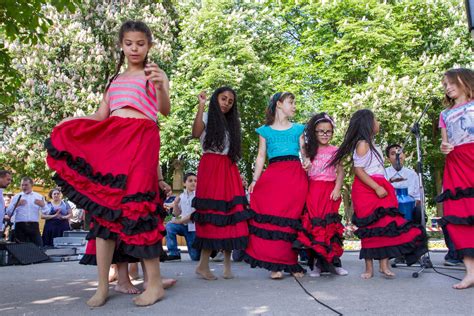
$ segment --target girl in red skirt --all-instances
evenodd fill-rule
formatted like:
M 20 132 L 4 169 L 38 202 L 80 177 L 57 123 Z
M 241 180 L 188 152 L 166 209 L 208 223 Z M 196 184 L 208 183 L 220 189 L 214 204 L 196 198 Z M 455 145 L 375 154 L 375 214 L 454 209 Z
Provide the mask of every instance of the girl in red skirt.
M 196 224 L 196 236 L 193 247 L 201 250 L 200 260 L 196 269 L 196 273 L 206 280 L 216 280 L 216 276 L 209 269 L 209 258 L 213 250 L 224 250 L 224 267 L 223 278 L 228 279 L 233 278 L 230 259 L 232 250 L 240 250 L 246 248 L 248 240 L 248 227 L 247 220 L 253 215 L 248 208 L 248 204 L 236 162 L 241 158 L 241 136 L 239 115 L 237 106 L 236 93 L 231 88 L 222 87 L 213 92 L 209 104 L 209 112 L 205 113 L 206 96 L 204 92 L 198 95 L 199 104 L 197 113 L 193 125 L 192 136 L 201 140 L 203 152 L 198 168 L 196 194 L 191 205 L 196 209 L 191 218 Z
M 156 64 L 148 63 L 147 56 L 152 44 L 152 35 L 150 29 L 143 22 L 127 21 L 121 27 L 119 33 L 119 41 L 121 48 L 120 60 L 116 72 L 107 85 L 103 101 L 95 115 L 65 119 L 53 129 L 51 136 L 45 143 L 48 153 L 47 161 L 50 168 L 56 172 L 54 179 L 67 197 L 79 207 L 91 213 L 94 224 L 91 234 L 96 238 L 98 278 L 98 287 L 96 293 L 87 303 L 91 308 L 105 304 L 108 294 L 108 274 L 114 251 L 129 257 L 139 258 L 144 261 L 148 283 L 146 290 L 134 299 L 135 304 L 141 306 L 152 304 L 163 297 L 164 291 L 160 276 L 159 257 L 162 252 L 162 242 L 164 227 L 159 214 L 160 199 L 158 191 L 163 179 L 158 178 L 160 139 L 156 120 L 158 111 L 167 116 L 170 110 L 169 91 L 169 82 L 166 75 Z M 128 67 L 124 73 L 118 74 L 126 58 Z
M 306 197 L 306 211 L 302 217 L 303 230 L 298 233 L 298 238 L 293 245 L 296 249 L 307 249 L 309 259 L 308 264 L 312 271 L 309 276 L 318 277 L 322 271 L 330 271 L 340 275 L 348 275 L 347 271 L 342 268 L 340 257 L 343 253 L 343 227 L 341 223 L 341 217 L 338 212 L 341 201 L 341 189 L 344 178 L 344 172 L 341 165 L 328 167 L 328 164 L 337 148 L 329 144 L 335 127 L 332 119 L 327 113 L 321 113 L 313 116 L 305 126 L 305 150 L 310 167 L 308 174 L 310 179 L 308 193 Z
M 138 260 L 140 259 L 126 255 L 118 248 L 116 248 L 113 255 L 112 264 L 109 271 L 108 281 L 111 282 L 118 281 L 113 289 L 117 292 L 127 294 L 139 294 L 141 291 L 132 284 L 131 280 L 138 279 Z M 88 240 L 85 252 L 79 263 L 83 265 L 97 265 L 96 246 L 96 240 L 94 235 L 90 231 L 87 237 Z M 160 192 L 162 200 L 171 189 L 171 187 L 164 181 L 159 182 Z M 173 279 L 162 278 L 163 288 L 166 289 L 176 284 L 177 280 Z M 159 210 L 161 219 L 164 220 L 168 214 L 159 204 Z M 158 168 L 158 178 L 163 179 L 161 168 Z M 147 276 L 145 273 L 143 287 L 146 288 L 147 284 Z M 94 223 L 90 223 L 91 231 L 94 232 Z M 161 260 L 165 255 L 164 251 L 160 257 Z M 142 270 L 145 271 L 145 267 L 142 261 Z
M 445 92 L 445 102 L 447 109 L 441 112 L 439 123 L 442 137 L 441 150 L 446 155 L 446 160 L 443 179 L 443 193 L 437 198 L 437 202 L 443 202 L 444 214 L 441 224 L 447 227 L 449 236 L 453 241 L 455 249 L 463 260 L 466 267 L 466 274 L 461 282 L 452 286 L 456 289 L 464 289 L 474 285 L 474 70 L 460 68 L 448 70 L 444 75 L 443 84 Z
M 366 271 L 360 276 L 364 279 L 373 278 L 373 259 L 381 260 L 379 271 L 385 276 L 390 278 L 395 276 L 389 267 L 389 258 L 405 256 L 408 265 L 415 263 L 421 255 L 427 251 L 426 242 L 426 235 L 422 227 L 411 222 L 406 221 L 398 209 L 398 203 L 394 189 L 384 176 L 383 158 L 380 148 L 376 147 L 373 142 L 374 136 L 379 132 L 379 124 L 370 110 L 364 109 L 355 112 L 351 118 L 342 144 L 331 161 L 330 166 L 335 166 L 341 163 L 350 153 L 355 177 L 351 192 L 354 212 L 353 223 L 359 228 L 355 233 L 361 240 L 360 258 L 365 260 Z
M 294 94 L 287 92 L 273 94 L 268 107 L 266 124 L 256 130 L 259 135 L 259 148 L 252 182 L 249 188 L 251 209 L 256 213 L 249 226 L 250 233 L 249 244 L 245 252 L 244 260 L 253 267 L 265 268 L 271 272 L 271 279 L 279 279 L 283 277 L 282 271 L 289 272 L 297 277 L 301 277 L 305 271 L 297 262 L 298 254 L 292 247 L 292 243 L 296 240 L 297 230 L 301 228 L 301 216 L 305 202 L 308 186 L 307 176 L 299 159 L 299 154 L 304 142 L 303 137 L 304 125 L 292 123 L 288 120 L 294 116 L 296 108 Z M 269 159 L 268 168 L 262 173 L 267 154 Z

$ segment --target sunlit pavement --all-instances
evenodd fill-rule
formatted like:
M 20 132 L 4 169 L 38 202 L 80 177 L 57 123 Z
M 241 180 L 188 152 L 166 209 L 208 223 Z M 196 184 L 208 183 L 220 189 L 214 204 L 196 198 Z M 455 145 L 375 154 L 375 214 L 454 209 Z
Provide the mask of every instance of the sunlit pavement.
M 80 265 L 76 262 L 56 263 L 46 263 L 33 265 L 0 267 L 1 294 L 0 299 L 0 315 L 62 315 L 107 314 L 122 315 L 126 314 L 161 315 L 337 315 L 307 295 L 296 281 L 287 274 L 283 280 L 270 280 L 268 271 L 260 269 L 250 269 L 246 263 L 233 263 L 235 279 L 229 280 L 222 279 L 222 263 L 211 263 L 214 273 L 220 278 L 216 281 L 207 281 L 197 278 L 194 272 L 196 263 L 189 260 L 185 253 L 182 262 L 167 262 L 162 264 L 163 276 L 176 278 L 178 282 L 175 287 L 167 291 L 165 299 L 152 306 L 141 308 L 135 307 L 132 302 L 133 295 L 128 295 L 115 293 L 111 285 L 110 298 L 105 306 L 91 310 L 84 302 L 95 292 L 96 267 Z M 460 291 L 452 289 L 451 285 L 457 281 L 429 270 L 416 279 L 411 276 L 415 268 L 395 268 L 396 279 L 385 279 L 377 271 L 373 279 L 363 280 L 358 276 L 363 272 L 364 262 L 358 259 L 358 252 L 346 252 L 343 257 L 343 267 L 349 271 L 349 276 L 322 276 L 318 278 L 305 277 L 301 279 L 302 285 L 317 298 L 345 315 L 474 315 L 474 288 Z M 443 262 L 444 253 L 432 253 L 431 257 L 435 265 Z M 457 270 L 439 270 L 457 277 L 462 277 L 465 272 Z M 142 280 L 134 282 L 140 288 Z

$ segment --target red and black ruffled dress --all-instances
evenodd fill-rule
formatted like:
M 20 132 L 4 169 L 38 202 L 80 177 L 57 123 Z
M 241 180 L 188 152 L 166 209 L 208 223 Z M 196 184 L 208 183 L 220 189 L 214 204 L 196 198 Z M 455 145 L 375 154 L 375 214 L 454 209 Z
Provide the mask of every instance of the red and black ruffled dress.
M 352 221 L 358 228 L 355 233 L 361 240 L 361 244 L 360 259 L 376 259 L 395 258 L 404 256 L 408 265 L 415 263 L 421 255 L 428 251 L 427 246 L 426 232 L 421 226 L 408 221 L 404 217 L 404 216 L 398 209 L 398 201 L 393 186 L 384 178 L 384 168 L 382 162 L 379 160 L 382 155 L 380 149 L 376 148 L 379 153 L 379 158 L 373 152 L 369 150 L 365 156 L 361 157 L 354 152 L 354 167 L 363 167 L 365 172 L 379 185 L 387 191 L 388 195 L 383 198 L 379 198 L 373 189 L 364 183 L 357 177 L 355 177 L 351 193 L 354 211 L 354 215 Z
M 250 221 L 249 231 L 250 229 L 249 243 L 244 255 L 244 259 L 253 268 L 258 267 L 273 271 L 282 271 L 294 273 L 306 271 L 298 263 L 298 252 L 291 247 L 297 236 L 297 231 L 301 229 L 301 219 L 308 187 L 307 175 L 303 169 L 299 157 L 299 139 L 305 127 L 300 124 L 293 124 L 290 129 L 280 131 L 273 129 L 269 126 L 263 126 L 257 129 L 257 133 L 265 139 L 269 158 L 269 165 L 258 180 L 250 197 L 250 207 L 256 214 Z
M 306 209 L 302 217 L 302 230 L 298 232 L 298 237 L 293 246 L 298 249 L 306 249 L 310 259 L 308 263 L 312 269 L 312 260 L 317 259 L 319 264 L 322 268 L 326 267 L 330 269 L 330 265 L 341 267 L 340 257 L 343 255 L 343 232 L 344 228 L 341 222 L 342 217 L 338 213 L 341 202 L 340 198 L 335 202 L 330 196 L 336 185 L 336 168 L 327 166 L 337 148 L 336 146 L 319 147 L 317 154 L 313 160 L 309 175 L 310 179 L 309 184 L 309 189 L 306 199 Z
M 227 144 L 222 153 L 218 153 L 206 150 L 201 158 L 198 168 L 196 192 L 192 205 L 196 211 L 190 216 L 196 225 L 196 235 L 193 247 L 197 249 L 226 250 L 243 250 L 248 244 L 248 220 L 253 214 L 248 208 L 248 203 L 238 168 L 236 163 L 232 162 L 228 155 L 229 145 L 226 137 Z M 207 113 L 204 113 L 203 121 L 207 126 Z M 206 134 L 204 130 L 201 136 L 201 142 L 203 142 Z
M 465 256 L 474 257 L 474 100 L 465 104 L 457 106 L 442 112 L 441 115 L 445 125 L 440 127 L 447 128 L 448 140 L 455 147 L 446 157 L 443 179 L 443 193 L 437 197 L 437 202 L 443 202 L 444 215 L 440 221 L 441 225 L 446 226 L 450 237 L 453 241 L 455 249 L 461 258 Z
M 163 211 L 159 195 L 158 174 L 160 139 L 157 123 L 151 119 L 126 118 L 115 116 L 111 116 L 102 121 L 87 119 L 75 119 L 56 126 L 45 143 L 48 166 L 55 171 L 53 179 L 68 199 L 91 214 L 93 225 L 88 235 L 88 239 L 100 238 L 117 240 L 117 253 L 125 257 L 150 259 L 159 257 L 162 252 L 162 239 L 165 233 L 162 219 Z M 154 102 L 156 115 L 156 96 L 153 88 L 147 93 L 144 88 L 146 80 L 142 78 L 134 78 L 125 82 L 118 80 L 113 82 L 109 91 L 109 103 L 111 107 L 122 101 L 122 105 L 115 108 L 126 106 L 134 108 L 148 115 L 140 106 L 145 102 Z M 84 263 L 96 263 L 93 257 L 86 258 Z M 93 255 L 93 247 L 89 247 L 89 255 Z

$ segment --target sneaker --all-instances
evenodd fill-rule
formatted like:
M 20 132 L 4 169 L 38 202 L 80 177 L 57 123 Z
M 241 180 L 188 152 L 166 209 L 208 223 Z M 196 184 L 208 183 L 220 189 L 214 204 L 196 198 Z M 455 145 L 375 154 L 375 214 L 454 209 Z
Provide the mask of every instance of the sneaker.
M 181 261 L 181 257 L 178 253 L 178 255 L 167 255 L 165 262 L 166 261 Z
M 462 261 L 453 259 L 449 259 L 444 262 L 445 267 L 446 266 L 460 266 L 464 263 Z
M 315 266 L 314 268 L 309 274 L 310 277 L 320 277 L 321 273 L 321 269 L 320 268 Z
M 220 262 L 224 261 L 224 255 L 222 251 L 219 251 L 213 259 L 212 257 L 212 261 L 215 262 Z
M 346 270 L 341 267 L 335 267 L 336 274 L 342 276 L 348 275 L 348 271 Z

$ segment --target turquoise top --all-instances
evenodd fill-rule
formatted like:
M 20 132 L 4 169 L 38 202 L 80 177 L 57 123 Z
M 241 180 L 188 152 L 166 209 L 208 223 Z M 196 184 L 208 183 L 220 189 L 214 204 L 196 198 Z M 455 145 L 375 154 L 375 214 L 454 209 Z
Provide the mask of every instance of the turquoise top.
M 291 155 L 295 156 L 299 156 L 300 148 L 299 139 L 304 130 L 304 125 L 296 123 L 293 123 L 291 127 L 285 130 L 276 130 L 271 127 L 267 125 L 262 126 L 256 129 L 256 132 L 266 140 L 267 152 L 268 158 L 271 159 L 275 157 Z

